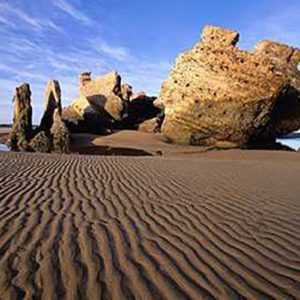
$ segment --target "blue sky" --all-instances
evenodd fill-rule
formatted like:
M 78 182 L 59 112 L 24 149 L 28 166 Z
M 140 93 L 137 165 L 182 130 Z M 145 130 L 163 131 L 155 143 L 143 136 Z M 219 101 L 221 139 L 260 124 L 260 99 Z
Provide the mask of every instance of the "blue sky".
M 143 90 L 152 95 L 158 94 L 162 82 L 166 77 L 178 53 L 190 47 L 199 39 L 202 27 L 206 24 L 218 25 L 238 30 L 241 34 L 240 47 L 251 49 L 259 39 L 273 39 L 300 47 L 300 0 L 279 1 L 275 0 L 246 1 L 238 0 L 229 1 L 171 0 L 61 0 L 0 0 L 0 123 L 10 122 L 12 99 L 15 86 L 23 82 L 30 82 L 33 94 L 34 120 L 38 122 L 43 106 L 43 95 L 47 80 L 56 79 L 60 81 L 63 95 L 63 104 L 66 105 L 77 96 L 78 76 L 83 71 L 91 71 L 95 76 L 114 69 L 119 71 L 124 81 L 130 83 L 137 91 Z

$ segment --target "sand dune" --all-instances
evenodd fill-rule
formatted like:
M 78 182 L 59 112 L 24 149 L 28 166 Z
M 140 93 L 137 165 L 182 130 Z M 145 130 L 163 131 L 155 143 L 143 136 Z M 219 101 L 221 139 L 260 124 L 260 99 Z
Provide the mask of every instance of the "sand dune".
M 232 152 L 222 153 L 220 160 L 220 154 L 209 154 L 197 158 L 121 157 L 59 156 L 8 153 L 0 154 L 0 299 L 193 299 L 300 299 L 300 186 L 299 182 L 300 166 L 299 154 L 267 153 L 268 159 L 264 160 L 255 152 L 245 152 L 233 160 Z

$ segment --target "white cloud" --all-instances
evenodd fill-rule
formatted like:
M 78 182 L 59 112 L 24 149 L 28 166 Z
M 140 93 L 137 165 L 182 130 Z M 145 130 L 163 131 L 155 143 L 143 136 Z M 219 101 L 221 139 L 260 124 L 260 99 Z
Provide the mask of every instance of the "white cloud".
M 241 29 L 242 37 L 241 35 L 242 40 L 241 44 L 243 48 L 252 48 L 258 41 L 268 39 L 284 43 L 296 47 L 300 47 L 300 30 L 299 32 L 300 24 L 300 6 L 298 5 L 294 6 L 290 5 L 286 5 L 283 1 L 281 6 L 277 7 L 273 7 L 271 14 L 265 15 L 257 15 L 255 20 L 251 20 Z
M 32 29 L 37 31 L 41 31 L 46 28 L 50 28 L 60 32 L 64 31 L 52 21 L 50 20 L 43 20 L 36 18 L 15 6 L 12 6 L 5 2 L 6 3 L 0 3 L 0 22 L 3 23 L 8 26 L 17 28 L 19 25 L 18 23 L 12 16 L 16 17 Z
M 74 18 L 75 19 L 85 24 L 86 25 L 91 25 L 92 23 L 91 19 L 81 12 L 81 11 L 71 4 L 66 0 L 54 0 L 53 3 L 54 7 L 55 6 L 67 14 L 68 14 Z
M 1 59 L 0 66 L 0 98 L 3 99 L 0 110 L 6 110 L 8 114 L 0 114 L 0 123 L 11 121 L 10 113 L 12 109 L 11 101 L 15 88 L 23 82 L 27 82 L 31 85 L 32 95 L 32 101 L 34 108 L 34 121 L 38 124 L 44 105 L 44 90 L 48 80 L 55 79 L 61 83 L 63 105 L 67 106 L 78 94 L 78 82 L 80 72 L 91 71 L 94 77 L 104 74 L 112 70 L 117 70 L 122 77 L 123 81 L 132 84 L 136 91 L 142 90 L 151 95 L 158 93 L 162 82 L 167 76 L 170 65 L 155 58 L 141 57 L 122 45 L 115 45 L 107 38 L 94 32 L 80 37 L 80 43 L 70 43 L 66 42 L 65 36 L 53 36 L 48 34 L 45 29 L 63 32 L 61 28 L 49 18 L 57 14 L 57 12 L 42 19 L 41 12 L 37 8 L 32 18 L 28 7 L 24 12 L 18 7 L 13 7 L 11 3 L 0 1 L 0 35 L 1 39 L 0 48 Z M 75 25 L 80 26 L 92 24 L 92 20 L 87 17 L 74 7 L 64 0 L 51 0 L 53 4 L 78 21 Z M 17 31 L 13 28 L 31 28 L 30 32 Z
M 96 45 L 95 44 L 95 49 L 98 50 L 112 58 L 121 61 L 128 61 L 131 57 L 131 56 L 128 49 L 124 47 L 118 47 L 110 45 L 106 42 L 104 41 L 100 41 L 100 43 Z
M 9 27 L 15 28 L 17 26 L 4 17 L 0 15 L 0 23 L 1 23 Z M 1 9 L 1 5 L 0 7 Z

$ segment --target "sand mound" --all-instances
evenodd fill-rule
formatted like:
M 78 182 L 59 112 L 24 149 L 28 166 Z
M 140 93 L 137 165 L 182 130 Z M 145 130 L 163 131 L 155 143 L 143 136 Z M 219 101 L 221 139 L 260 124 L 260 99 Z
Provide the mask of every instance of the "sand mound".
M 300 165 L 298 155 L 277 153 L 266 161 L 255 157 L 255 152 L 246 152 L 241 159 L 196 158 L 139 158 L 39 155 L 11 153 L 0 154 L 0 299 L 166 299 L 297 299 L 300 294 L 300 188 L 299 181 Z M 296 155 L 298 160 L 288 158 Z M 280 156 L 287 158 L 280 161 Z

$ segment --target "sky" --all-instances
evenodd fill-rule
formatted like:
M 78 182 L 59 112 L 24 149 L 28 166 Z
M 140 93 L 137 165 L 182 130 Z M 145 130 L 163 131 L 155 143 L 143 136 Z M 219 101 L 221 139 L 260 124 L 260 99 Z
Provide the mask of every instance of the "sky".
M 94 76 L 100 75 L 115 69 L 121 74 L 123 81 L 132 85 L 135 91 L 144 91 L 151 95 L 158 95 L 162 83 L 167 76 L 178 54 L 183 51 L 192 47 L 200 38 L 202 28 L 207 24 L 221 26 L 237 30 L 241 33 L 240 48 L 252 49 L 258 41 L 264 39 L 272 39 L 300 48 L 300 0 L 262 0 L 251 1 L 233 0 L 229 1 L 173 0 L 29 0 L 0 0 L 0 123 L 10 123 L 12 118 L 12 98 L 16 87 L 24 82 L 30 83 L 32 92 L 32 101 L 34 112 L 34 123 L 38 125 L 44 105 L 44 91 L 47 81 L 51 79 L 59 80 L 61 86 L 63 106 L 67 106 L 78 94 L 78 80 L 80 72 L 91 71 Z

